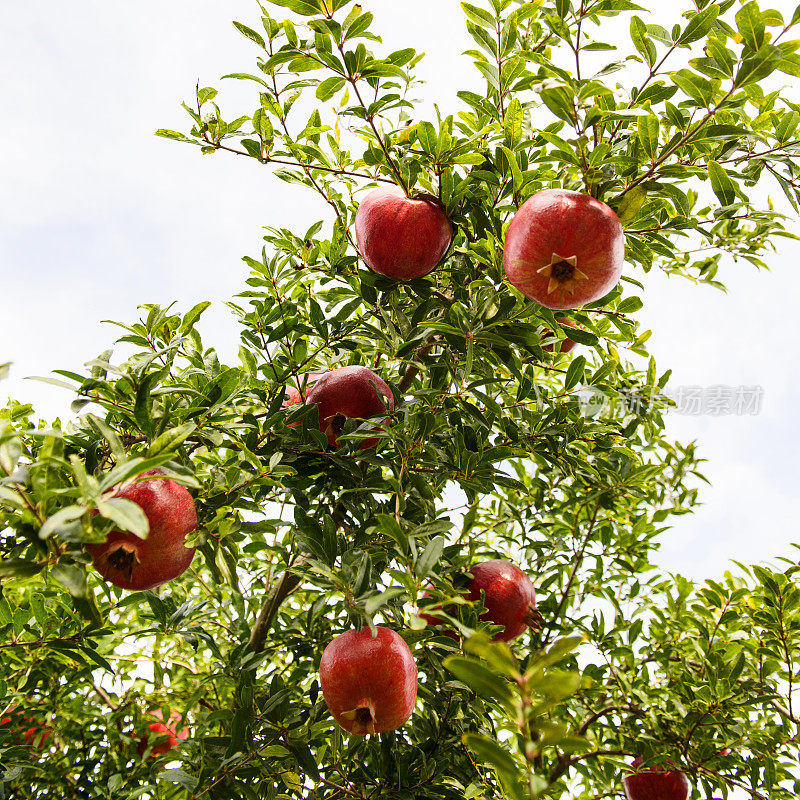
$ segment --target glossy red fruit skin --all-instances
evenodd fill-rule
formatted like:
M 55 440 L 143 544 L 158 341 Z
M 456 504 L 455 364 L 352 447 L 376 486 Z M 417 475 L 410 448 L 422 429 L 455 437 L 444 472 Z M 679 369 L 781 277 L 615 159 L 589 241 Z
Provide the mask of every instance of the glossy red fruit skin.
M 295 386 L 288 384 L 285 387 L 285 393 L 281 408 L 287 408 L 302 403 L 304 400 L 303 394 L 307 396 L 314 383 L 321 377 L 322 373 L 309 373 L 306 375 L 298 377 L 297 383 L 304 387 L 302 395 L 301 390 Z
M 490 560 L 472 566 L 470 570 L 473 576 L 468 585 L 467 599 L 474 602 L 481 600 L 481 590 L 485 593 L 483 603 L 487 610 L 480 618 L 491 623 L 504 626 L 504 630 L 494 636 L 495 640 L 508 642 L 520 636 L 531 623 L 531 615 L 535 610 L 535 591 L 532 583 L 526 574 L 511 562 L 504 560 Z
M 578 344 L 570 338 L 566 338 L 560 342 L 559 353 L 570 353 Z M 579 326 L 573 321 L 563 317 L 556 317 L 557 321 L 563 326 L 578 328 Z M 548 328 L 542 331 L 541 339 L 552 337 L 554 333 L 552 329 Z M 553 352 L 554 348 L 553 344 L 543 345 L 542 349 L 547 352 Z
M 357 248 L 368 267 L 378 273 L 399 281 L 406 281 L 421 277 L 432 271 L 442 259 L 449 248 L 453 238 L 453 227 L 440 205 L 432 199 L 411 199 L 397 186 L 377 188 L 364 196 L 357 210 L 355 221 Z
M 345 718 L 344 714 L 358 708 L 370 708 L 373 714 L 374 734 L 398 728 L 410 718 L 413 712 L 417 694 L 417 670 L 415 661 L 407 644 L 397 633 L 384 627 L 376 627 L 377 635 L 375 639 L 367 626 L 359 631 L 350 630 L 334 638 L 324 650 L 319 667 L 320 686 L 326 703 L 336 722 L 347 731 L 356 735 L 364 735 L 371 731 L 359 730 L 358 720 Z
M 392 413 L 394 409 L 394 400 L 391 389 L 379 376 L 364 366 L 350 366 L 332 370 L 318 379 L 307 395 L 306 404 L 318 404 L 319 420 L 319 430 L 326 434 L 329 444 L 335 447 L 342 429 L 345 418 L 363 419 Z M 379 440 L 374 437 L 363 441 L 359 449 L 365 449 L 376 445 Z M 386 425 L 390 422 L 387 416 L 382 423 Z
M 684 773 L 677 771 L 666 771 L 662 768 L 635 772 L 622 778 L 627 800 L 687 800 L 691 791 L 691 786 L 687 777 Z M 638 756 L 631 765 L 634 770 L 639 769 L 643 760 Z
M 166 740 L 158 742 L 152 747 L 150 752 L 153 757 L 164 754 L 175 747 L 183 740 L 187 739 L 189 735 L 188 729 L 183 725 L 181 716 L 173 709 L 170 713 L 170 720 L 168 724 L 164 724 L 162 710 L 158 708 L 151 712 L 152 716 L 157 717 L 159 721 L 148 725 L 148 732 L 158 736 L 169 736 Z M 140 756 L 144 754 L 148 743 L 148 734 L 139 737 L 138 751 Z
M 145 540 L 130 532 L 112 531 L 103 544 L 86 544 L 95 568 L 104 579 L 115 585 L 128 590 L 143 590 L 155 588 L 177 577 L 187 570 L 195 554 L 195 549 L 185 547 L 185 537 L 198 526 L 194 500 L 185 487 L 167 478 L 157 477 L 164 473 L 156 469 L 144 473 L 137 478 L 119 486 L 114 496 L 131 500 L 141 507 L 149 521 L 149 534 Z M 133 565 L 116 566 L 115 561 L 120 552 L 132 554 Z
M 506 273 L 511 283 L 525 295 L 546 307 L 555 310 L 574 309 L 599 299 L 608 293 L 619 281 L 624 263 L 625 235 L 618 217 L 608 205 L 583 193 L 562 189 L 548 189 L 533 195 L 520 208 L 509 225 L 506 235 L 503 258 Z M 570 292 L 564 288 L 551 288 L 552 277 L 541 272 L 556 259 L 554 254 L 562 259 L 575 258 L 577 268 L 586 278 L 578 276 Z

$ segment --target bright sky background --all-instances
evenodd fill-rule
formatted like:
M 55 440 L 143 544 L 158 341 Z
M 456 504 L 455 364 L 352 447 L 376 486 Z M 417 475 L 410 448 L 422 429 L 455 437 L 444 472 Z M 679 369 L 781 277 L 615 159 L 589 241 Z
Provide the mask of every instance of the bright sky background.
M 208 0 L 120 3 L 85 0 L 79 4 L 17 3 L 5 8 L 0 63 L 0 93 L 4 122 L 0 130 L 0 275 L 3 326 L 0 335 L 0 362 L 14 361 L 11 379 L 0 384 L 0 403 L 8 395 L 32 403 L 44 418 L 69 415 L 68 392 L 22 378 L 62 368 L 82 371 L 82 364 L 108 347 L 119 332 L 100 319 L 135 320 L 139 303 L 176 301 L 183 312 L 202 299 L 216 300 L 199 325 L 207 344 L 214 344 L 228 362 L 236 359 L 237 329 L 223 302 L 243 288 L 247 270 L 240 257 L 259 253 L 263 226 L 288 226 L 303 231 L 326 211 L 310 191 L 282 183 L 250 160 L 232 156 L 202 157 L 195 148 L 154 137 L 157 127 L 185 130 L 189 125 L 179 102 L 192 99 L 195 82 L 220 87 L 222 108 L 242 113 L 252 109 L 250 85 L 218 79 L 223 73 L 253 70 L 257 49 L 230 26 L 233 17 L 258 27 L 257 5 L 249 0 L 221 3 Z M 767 257 L 772 271 L 761 274 L 746 263 L 728 263 L 721 273 L 729 294 L 630 269 L 648 285 L 640 320 L 654 331 L 650 344 L 662 370 L 673 368 L 673 386 L 763 386 L 763 408 L 758 416 L 670 416 L 671 435 L 683 440 L 699 440 L 712 486 L 702 490 L 703 506 L 692 516 L 680 517 L 665 538 L 659 561 L 665 568 L 694 578 L 717 577 L 736 559 L 747 563 L 794 555 L 789 543 L 799 539 L 794 512 L 800 443 L 796 414 L 800 385 L 794 350 L 799 328 L 794 303 L 800 291 L 799 244 L 781 239 L 778 253 Z M 429 84 L 421 90 L 448 110 L 455 109 L 454 92 L 468 80 L 477 80 L 468 59 L 458 57 L 469 45 L 455 0 L 363 1 L 375 14 L 388 50 L 411 45 L 429 54 L 418 72 Z M 782 0 L 771 4 L 790 16 L 794 2 Z

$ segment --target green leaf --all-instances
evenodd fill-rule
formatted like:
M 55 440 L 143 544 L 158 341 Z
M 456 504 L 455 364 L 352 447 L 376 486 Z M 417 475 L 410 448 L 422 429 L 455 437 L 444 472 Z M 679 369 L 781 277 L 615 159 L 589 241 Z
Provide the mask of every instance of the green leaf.
M 616 208 L 616 212 L 624 228 L 631 224 L 638 214 L 644 203 L 647 196 L 647 191 L 642 185 L 638 185 L 624 194 L 621 200 Z
M 86 507 L 78 505 L 72 505 L 61 509 L 47 519 L 41 527 L 38 534 L 40 539 L 46 539 L 60 528 L 64 526 L 68 523 L 78 519 L 87 512 Z
M 157 129 L 154 134 L 160 137 L 183 142 L 185 143 L 198 144 L 198 140 L 189 137 L 182 133 L 167 129 Z
M 642 55 L 649 66 L 653 66 L 657 57 L 657 52 L 654 44 L 650 41 L 646 25 L 641 18 L 635 15 L 631 17 L 630 30 L 630 36 L 638 52 Z
M 316 97 L 320 100 L 327 101 L 345 86 L 345 79 L 338 76 L 332 76 L 322 81 L 316 89 Z
M 147 456 L 151 457 L 159 455 L 165 452 L 172 452 L 189 436 L 197 429 L 196 423 L 188 422 L 166 431 L 155 439 L 148 449 Z
M 43 569 L 45 565 L 21 559 L 5 559 L 0 561 L 0 578 L 25 578 L 30 577 L 38 573 Z
M 67 590 L 71 596 L 81 598 L 86 598 L 88 594 L 86 574 L 84 570 L 76 565 L 59 563 L 50 569 L 50 576 Z
M 660 127 L 659 119 L 654 115 L 638 117 L 638 138 L 644 152 L 651 161 L 655 159 L 658 151 Z
M 522 131 L 524 112 L 520 100 L 516 97 L 511 100 L 507 109 L 504 121 L 504 132 L 506 144 L 513 149 L 519 144 L 522 138 Z
M 454 655 L 446 658 L 442 664 L 460 681 L 467 685 L 477 694 L 487 700 L 496 700 L 509 706 L 514 698 L 508 681 L 491 671 L 481 662 L 474 659 Z
M 462 743 L 473 752 L 479 761 L 493 768 L 497 773 L 504 787 L 512 796 L 513 800 L 520 800 L 527 795 L 518 778 L 518 764 L 507 751 L 499 744 L 493 740 L 481 734 L 475 733 L 466 733 L 462 735 Z
M 303 16 L 310 16 L 318 14 L 322 11 L 320 3 L 313 0 L 270 0 L 275 4 L 289 9 Z
M 202 301 L 194 306 L 183 318 L 182 322 L 179 329 L 180 333 L 186 333 L 192 329 L 203 312 L 211 305 L 211 301 Z
M 415 564 L 415 573 L 418 579 L 422 580 L 428 575 L 438 562 L 441 557 L 446 540 L 442 537 L 433 537 Z
M 406 590 L 401 587 L 391 587 L 383 592 L 372 596 L 367 599 L 364 605 L 365 613 L 370 617 L 376 613 L 382 607 L 396 598 L 405 594 Z
M 740 8 L 735 17 L 738 31 L 742 37 L 747 47 L 754 51 L 758 51 L 764 42 L 765 28 L 764 18 L 759 9 L 756 0 L 752 0 Z
M 524 180 L 523 176 L 515 155 L 510 149 L 504 146 L 500 146 L 498 149 L 502 152 L 508 165 L 512 178 L 512 182 L 514 191 L 518 191 L 522 187 Z
M 103 517 L 111 520 L 122 530 L 131 532 L 143 539 L 147 537 L 149 530 L 149 524 L 148 519 L 141 507 L 136 503 L 125 498 L 113 497 L 107 500 L 98 499 L 97 504 L 98 512 Z
M 723 206 L 732 205 L 736 200 L 736 189 L 735 184 L 726 171 L 717 161 L 710 160 L 707 165 L 713 191 Z
M 161 454 L 150 458 L 136 457 L 117 465 L 116 467 L 104 475 L 100 481 L 99 487 L 101 492 L 107 491 L 111 488 L 127 480 L 138 476 L 145 472 L 152 470 L 164 464 L 170 460 L 170 454 Z
M 692 17 L 686 27 L 681 34 L 678 40 L 683 46 L 699 40 L 705 36 L 714 24 L 719 14 L 719 6 L 713 5 L 699 12 Z
M 104 438 L 108 442 L 111 453 L 118 460 L 123 460 L 126 455 L 124 448 L 119 438 L 114 430 L 103 420 L 90 413 L 85 416 Z
M 158 777 L 159 780 L 168 782 L 172 784 L 176 784 L 188 789 L 195 789 L 198 785 L 198 779 L 192 776 L 183 770 L 178 768 L 164 770 Z
M 370 588 L 372 577 L 372 561 L 369 553 L 364 551 L 356 577 L 353 583 L 353 596 L 357 598 L 366 592 Z
M 266 49 L 265 41 L 261 35 L 247 26 L 237 21 L 233 21 L 234 27 L 247 38 L 259 45 L 262 49 Z
M 487 11 L 469 3 L 462 2 L 461 7 L 468 18 L 475 23 L 479 25 L 491 28 L 495 28 L 495 18 Z
M 575 387 L 583 378 L 584 372 L 586 365 L 586 360 L 584 356 L 580 355 L 573 359 L 567 371 L 565 379 L 565 390 L 569 390 Z

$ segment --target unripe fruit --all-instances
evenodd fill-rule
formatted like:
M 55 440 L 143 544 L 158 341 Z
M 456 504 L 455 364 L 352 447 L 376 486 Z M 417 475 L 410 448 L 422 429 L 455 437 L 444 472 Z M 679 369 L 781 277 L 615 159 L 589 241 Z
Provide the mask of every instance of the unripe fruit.
M 141 507 L 149 522 L 149 534 L 145 540 L 130 532 L 111 531 L 103 544 L 86 544 L 95 567 L 104 579 L 119 587 L 130 590 L 151 589 L 177 577 L 187 570 L 195 553 L 195 548 L 187 548 L 184 543 L 187 535 L 197 527 L 197 518 L 194 501 L 185 487 L 168 478 L 156 477 L 164 473 L 156 468 L 118 486 L 114 496 L 130 500 Z
M 413 199 L 396 186 L 378 188 L 365 195 L 358 208 L 355 220 L 355 230 L 358 250 L 368 267 L 378 273 L 400 281 L 412 280 L 428 274 L 441 260 L 450 246 L 453 236 L 453 227 L 441 206 L 433 198 Z
M 515 565 L 505 560 L 491 560 L 474 565 L 470 570 L 473 576 L 468 585 L 467 599 L 474 601 L 481 601 L 481 592 L 485 594 L 483 603 L 487 610 L 480 619 L 499 625 L 504 625 L 504 629 L 495 636 L 495 640 L 509 641 L 521 635 L 526 628 L 538 626 L 540 617 L 536 609 L 535 592 L 534 587 L 527 575 Z
M 578 344 L 570 338 L 566 338 L 560 342 L 559 353 L 567 353 L 572 351 Z M 578 328 L 578 324 L 567 318 L 563 317 L 557 317 L 557 322 L 563 326 Z M 541 338 L 543 339 L 552 337 L 555 332 L 551 329 L 547 328 L 542 331 Z M 553 344 L 543 345 L 542 349 L 547 352 L 553 352 L 554 348 Z
M 623 785 L 628 800 L 687 800 L 691 791 L 691 787 L 686 775 L 678 771 L 666 771 L 662 766 L 651 770 L 640 771 L 627 775 L 623 778 Z M 638 757 L 630 764 L 634 770 L 638 770 L 642 763 L 642 758 Z
M 324 699 L 333 717 L 342 728 L 355 735 L 373 734 L 392 730 L 404 724 L 412 716 L 417 694 L 417 671 L 415 661 L 407 644 L 396 632 L 383 627 L 377 627 L 374 639 L 370 628 L 366 627 L 358 631 L 351 630 L 335 637 L 324 650 L 319 669 L 320 685 Z
M 182 722 L 182 718 L 174 709 L 170 713 L 170 719 L 168 723 L 163 723 L 163 715 L 160 708 L 156 708 L 150 713 L 160 721 L 151 723 L 148 727 L 149 733 L 139 737 L 138 751 L 140 756 L 147 750 L 149 734 L 162 737 L 169 737 L 154 744 L 150 751 L 152 756 L 162 755 L 175 747 L 183 740 L 188 739 L 189 731 Z
M 505 270 L 510 281 L 523 294 L 550 309 L 574 309 L 605 296 L 619 281 L 624 263 L 625 235 L 618 217 L 608 205 L 583 193 L 561 189 L 551 189 L 539 192 L 525 201 L 510 223 L 506 235 L 503 258 Z
M 319 430 L 326 434 L 329 444 L 335 446 L 348 418 L 363 419 L 391 413 L 394 409 L 394 399 L 390 388 L 379 376 L 364 366 L 350 366 L 332 370 L 318 379 L 307 395 L 306 404 L 318 404 L 319 422 Z M 377 437 L 363 440 L 360 449 L 371 447 L 378 443 Z M 387 416 L 382 423 L 386 426 L 390 420 Z

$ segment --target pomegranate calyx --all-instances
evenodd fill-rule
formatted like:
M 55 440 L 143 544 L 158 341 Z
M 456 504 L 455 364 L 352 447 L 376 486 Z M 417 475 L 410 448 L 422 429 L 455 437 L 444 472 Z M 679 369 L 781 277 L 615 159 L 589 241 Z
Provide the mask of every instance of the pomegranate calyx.
M 130 581 L 134 567 L 140 563 L 137 546 L 133 543 L 129 542 L 121 542 L 116 546 L 110 548 L 106 554 L 105 559 L 109 566 L 119 572 L 123 573 L 128 581 Z
M 583 280 L 588 280 L 588 275 L 577 268 L 577 256 L 564 257 L 554 252 L 551 257 L 551 262 L 537 270 L 538 274 L 549 279 L 547 290 L 548 295 L 560 289 L 562 293 L 574 294 L 577 283 Z
M 544 619 L 543 615 L 539 612 L 534 604 L 530 604 L 528 608 L 525 618 L 528 627 L 534 630 L 539 630 L 542 626 Z
M 324 432 L 328 439 L 337 438 L 343 432 L 347 417 L 343 414 L 337 413 L 327 419 L 328 423 Z
M 359 702 L 356 708 L 341 713 L 341 717 L 346 720 L 353 723 L 351 732 L 360 735 L 368 734 L 375 735 L 375 713 L 374 706 L 371 700 L 365 699 Z

